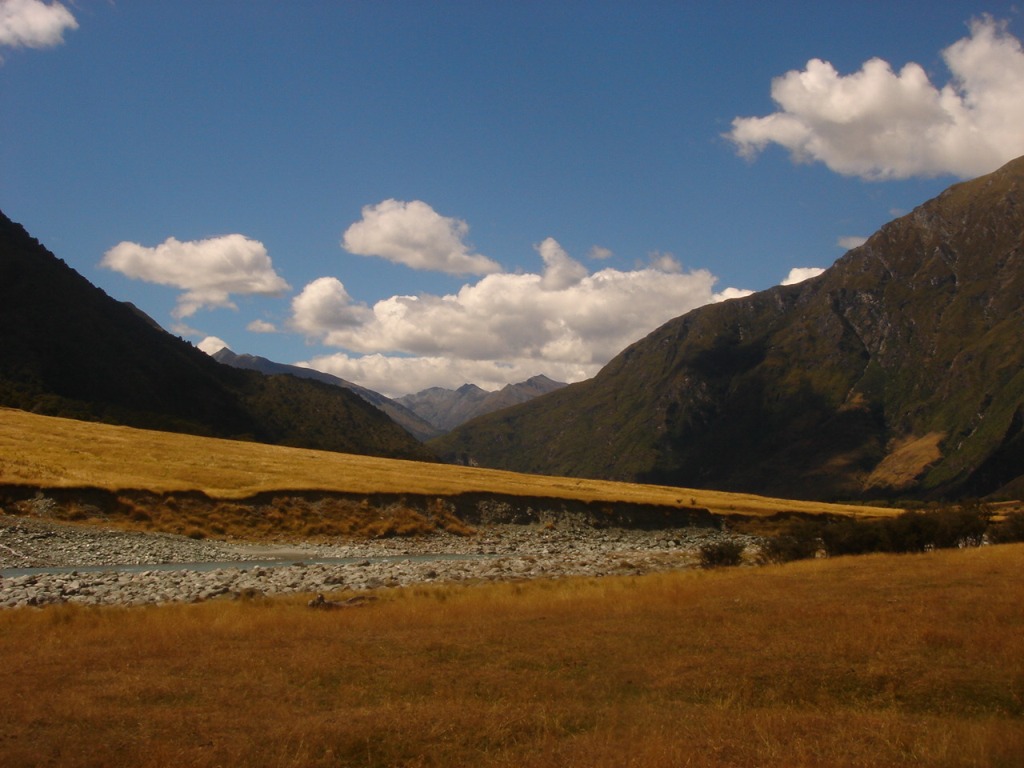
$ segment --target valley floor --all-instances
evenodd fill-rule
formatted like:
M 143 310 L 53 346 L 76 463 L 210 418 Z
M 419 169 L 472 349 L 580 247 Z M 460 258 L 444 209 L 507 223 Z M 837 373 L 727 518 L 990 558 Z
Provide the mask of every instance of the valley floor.
M 503 581 L 570 576 L 625 575 L 694 567 L 701 544 L 728 538 L 739 539 L 753 556 L 757 539 L 710 528 L 692 527 L 650 531 L 615 528 L 595 528 L 572 518 L 546 525 L 499 524 L 479 526 L 474 535 L 455 535 L 442 532 L 424 536 L 374 539 L 322 539 L 318 541 L 222 541 L 169 534 L 116 530 L 31 517 L 0 514 L 0 607 L 34 606 L 65 602 L 87 604 L 131 604 L 199 601 L 218 597 L 356 591 L 433 582 Z
M 472 768 L 678 768 L 863 768 L 867 766 L 1019 768 L 1024 750 L 1024 585 L 1024 543 L 919 554 L 840 557 L 756 568 L 691 569 L 637 576 L 418 586 L 378 590 L 358 609 L 310 611 L 306 595 L 126 608 L 67 605 L 0 611 L 0 684 L 6 702 L 0 722 L 0 764 L 7 766 L 103 766 L 111 768 L 250 766 Z M 629 551 L 606 530 L 608 550 Z M 481 536 L 497 548 L 501 536 L 488 530 Z M 550 538 L 534 530 L 537 553 Z

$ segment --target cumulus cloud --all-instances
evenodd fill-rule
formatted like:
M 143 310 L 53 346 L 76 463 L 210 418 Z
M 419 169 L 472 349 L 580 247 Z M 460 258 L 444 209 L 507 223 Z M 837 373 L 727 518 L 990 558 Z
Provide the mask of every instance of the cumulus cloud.
M 781 285 L 791 285 L 799 283 L 822 274 L 825 270 L 821 268 L 813 267 L 805 268 L 792 268 L 787 276 L 781 283 Z
M 867 240 L 867 238 L 862 236 L 845 236 L 838 238 L 837 243 L 838 246 L 846 250 L 850 250 L 864 244 Z
M 664 272 L 677 273 L 682 271 L 682 265 L 671 253 L 655 251 L 649 254 L 650 264 L 653 268 Z
M 597 245 L 591 247 L 588 253 L 588 258 L 595 260 L 605 260 L 611 257 L 613 253 L 609 248 Z
M 751 290 L 729 287 L 716 294 L 716 300 L 719 301 L 741 298 L 751 295 L 755 292 Z
M 469 381 L 488 391 L 498 390 L 509 383 L 521 382 L 535 375 L 543 374 L 557 381 L 578 381 L 593 375 L 592 368 L 569 364 L 539 364 L 535 360 L 523 359 L 497 361 L 487 360 L 470 360 L 446 357 L 407 357 L 378 354 L 355 356 L 343 353 L 315 357 L 297 364 L 353 381 L 389 397 L 397 397 L 437 386 L 454 389 Z
M 391 296 L 369 307 L 352 299 L 337 278 L 325 277 L 308 284 L 293 302 L 292 327 L 327 345 L 344 349 L 345 353 L 311 361 L 311 365 L 362 383 L 392 394 L 396 385 L 401 387 L 400 395 L 416 389 L 409 382 L 430 381 L 423 386 L 459 386 L 467 381 L 491 381 L 499 386 L 540 373 L 572 382 L 590 376 L 622 349 L 672 318 L 698 306 L 749 292 L 714 291 L 715 278 L 708 270 L 668 271 L 651 266 L 627 272 L 609 268 L 590 274 L 551 237 L 536 247 L 545 265 L 541 274 L 490 274 L 450 295 Z M 392 375 L 398 376 L 389 386 L 371 384 Z
M 342 333 L 350 329 L 356 329 L 372 317 L 371 311 L 363 304 L 355 302 L 348 293 L 341 281 L 333 277 L 322 277 L 306 285 L 299 295 L 292 300 L 292 317 L 290 323 L 291 328 L 312 337 L 322 336 L 328 339 L 335 333 Z
M 429 205 L 421 201 L 407 202 L 389 199 L 377 204 L 363 207 L 361 220 L 351 225 L 343 235 L 342 246 L 351 253 L 364 256 L 377 256 L 415 269 L 465 275 L 484 275 L 501 271 L 500 264 L 482 255 L 473 253 L 465 241 L 469 229 L 465 221 L 440 215 Z
M 278 329 L 274 324 L 260 319 L 256 319 L 247 324 L 246 329 L 247 330 L 254 333 L 276 333 Z
M 52 47 L 63 43 L 64 31 L 78 29 L 78 24 L 71 12 L 60 3 L 56 2 L 47 4 L 41 0 L 1 0 L 0 5 L 0 46 L 41 48 Z
M 535 247 L 544 262 L 545 268 L 540 284 L 543 289 L 551 291 L 562 291 L 578 283 L 589 274 L 587 268 L 570 257 L 555 239 L 549 237 Z
M 225 348 L 229 348 L 229 344 L 216 336 L 207 336 L 197 344 L 198 349 L 211 356 Z
M 938 88 L 920 65 L 911 62 L 896 73 L 887 61 L 873 57 L 856 73 L 842 76 L 829 62 L 812 58 L 803 71 L 791 71 L 772 81 L 771 93 L 780 110 L 765 117 L 736 117 L 726 137 L 735 143 L 741 155 L 752 158 L 773 142 L 787 148 L 795 162 L 821 162 L 837 173 L 879 180 L 950 174 L 965 178 L 981 175 L 1024 153 L 1024 52 L 1018 39 L 1007 32 L 1006 24 L 985 16 L 970 23 L 970 34 L 941 52 L 952 77 L 948 83 Z
M 237 233 L 203 240 L 183 242 L 172 237 L 152 248 L 124 241 L 106 252 L 100 265 L 121 273 L 131 278 L 184 290 L 172 315 L 178 319 L 189 317 L 202 308 L 237 308 L 230 295 L 278 295 L 291 287 L 275 271 L 263 244 Z

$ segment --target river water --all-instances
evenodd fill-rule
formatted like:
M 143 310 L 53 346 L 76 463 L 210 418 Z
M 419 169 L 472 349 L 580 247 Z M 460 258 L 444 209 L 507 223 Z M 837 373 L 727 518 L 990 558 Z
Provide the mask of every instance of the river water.
M 393 562 L 474 561 L 498 557 L 492 554 L 465 554 L 432 553 L 414 555 L 408 554 L 377 556 L 319 557 L 277 557 L 269 559 L 213 561 L 204 562 L 111 564 L 64 566 L 58 567 L 50 566 L 0 569 L 0 578 L 13 578 L 29 575 L 45 575 L 83 573 L 126 573 L 187 571 L 202 572 L 229 569 L 245 570 L 291 566 L 372 564 Z

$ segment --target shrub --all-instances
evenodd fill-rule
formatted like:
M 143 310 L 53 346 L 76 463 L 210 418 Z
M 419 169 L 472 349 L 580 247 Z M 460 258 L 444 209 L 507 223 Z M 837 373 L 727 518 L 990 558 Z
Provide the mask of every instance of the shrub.
M 1024 512 L 1019 511 L 1008 513 L 1003 520 L 990 526 L 988 532 L 989 540 L 993 543 L 1002 543 L 1019 542 L 1024 541 Z
M 742 556 L 745 548 L 743 544 L 733 541 L 721 541 L 703 544 L 699 550 L 699 560 L 701 568 L 708 568 L 738 565 L 742 560 Z
M 979 546 L 991 522 L 992 512 L 986 505 L 977 503 L 968 503 L 959 507 L 938 509 L 935 513 L 936 525 L 934 544 L 935 548 L 953 548 L 963 546 Z
M 854 520 L 842 520 L 825 526 L 822 530 L 821 535 L 822 544 L 828 556 L 864 554 L 870 552 L 880 551 L 883 543 L 882 526 L 876 521 L 858 522 Z
M 896 517 L 880 520 L 843 520 L 826 526 L 822 531 L 822 542 L 828 556 L 862 554 L 871 552 L 905 553 L 926 551 L 933 549 L 980 545 L 988 527 L 991 514 L 987 507 L 976 502 L 954 507 L 945 507 L 922 511 L 913 510 L 905 512 Z
M 938 528 L 938 520 L 935 513 L 924 513 L 916 511 L 908 511 L 894 518 L 871 523 L 878 528 L 879 545 L 877 550 L 895 553 L 922 552 L 935 546 Z
M 820 525 L 807 521 L 791 525 L 787 531 L 768 540 L 762 545 L 758 560 L 763 563 L 781 563 L 815 557 L 821 545 L 821 534 Z
M 960 506 L 938 508 L 925 511 L 909 511 L 889 520 L 879 521 L 883 537 L 882 551 L 895 552 L 918 552 L 934 549 L 980 545 L 992 515 L 986 506 L 976 503 L 967 503 Z

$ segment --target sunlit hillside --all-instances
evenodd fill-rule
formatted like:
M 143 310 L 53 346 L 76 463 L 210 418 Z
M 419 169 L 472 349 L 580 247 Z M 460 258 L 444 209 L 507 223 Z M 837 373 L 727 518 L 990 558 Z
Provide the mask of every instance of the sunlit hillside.
M 553 477 L 299 449 L 144 430 L 35 415 L 14 409 L 0 409 L 0 484 L 52 488 L 94 488 L 108 490 L 143 490 L 158 492 L 200 491 L 216 499 L 239 499 L 270 491 L 319 491 L 358 494 L 386 493 L 449 496 L 471 492 L 590 501 L 626 502 L 677 507 L 703 507 L 715 514 L 762 516 L 784 512 L 887 516 L 899 511 L 887 508 L 783 500 L 751 495 L 582 479 Z

